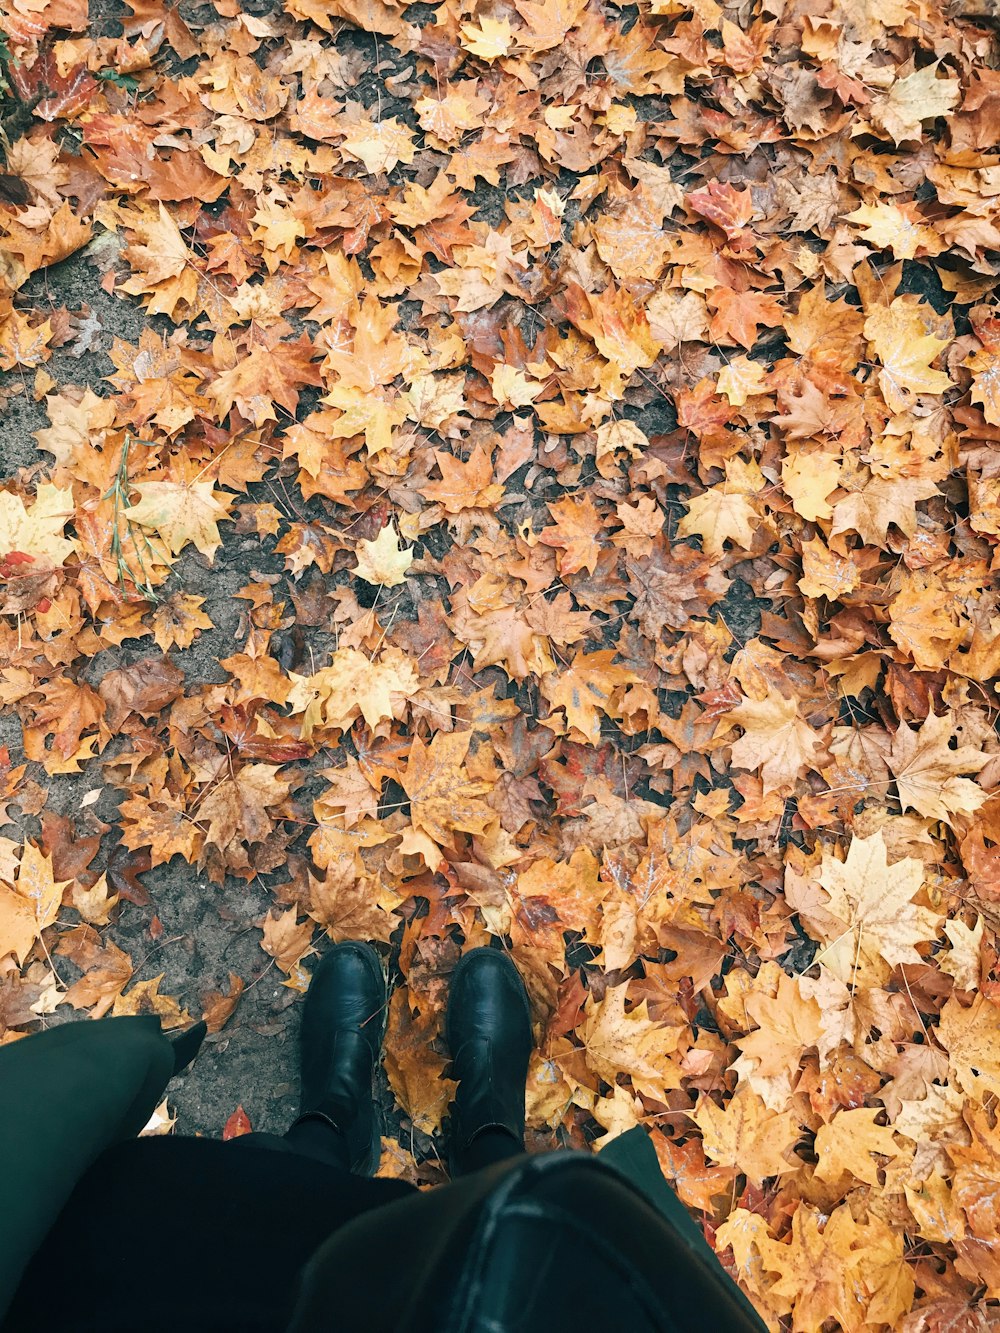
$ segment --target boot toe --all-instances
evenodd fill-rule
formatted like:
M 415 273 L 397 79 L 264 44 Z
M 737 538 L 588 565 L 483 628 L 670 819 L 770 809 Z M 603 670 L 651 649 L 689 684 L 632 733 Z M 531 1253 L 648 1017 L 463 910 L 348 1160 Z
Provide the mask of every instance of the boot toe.
M 502 1045 L 513 1045 L 529 1053 L 533 1045 L 529 1001 L 524 983 L 515 965 L 503 952 L 489 948 L 480 948 L 471 951 L 461 959 L 451 978 L 446 1026 L 448 1044 L 453 1056 L 468 1041 L 486 1037 Z
M 308 1028 L 317 1023 L 327 1027 L 357 1027 L 375 1051 L 379 1047 L 385 1019 L 387 994 L 380 958 L 372 947 L 361 942 L 343 941 L 325 954 L 315 969 L 306 995 L 303 1022 Z

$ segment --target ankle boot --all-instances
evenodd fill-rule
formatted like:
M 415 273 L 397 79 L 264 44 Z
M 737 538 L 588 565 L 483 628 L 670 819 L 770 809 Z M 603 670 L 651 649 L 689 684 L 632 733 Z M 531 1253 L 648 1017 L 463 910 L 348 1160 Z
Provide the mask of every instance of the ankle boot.
M 525 1121 L 525 1084 L 533 1042 L 528 995 L 518 971 L 506 954 L 490 948 L 478 948 L 464 955 L 451 978 L 445 1031 L 453 1063 L 453 1075 L 458 1084 L 451 1118 L 452 1160 L 460 1170 L 463 1154 L 485 1129 L 506 1131 L 518 1144 L 523 1144 Z
M 326 953 L 314 971 L 305 1000 L 301 1032 L 301 1112 L 296 1124 L 305 1119 L 323 1119 L 344 1135 L 349 1151 L 352 1172 L 371 1176 L 378 1164 L 382 1137 L 373 1094 L 373 1074 L 380 1055 L 387 1010 L 387 988 L 380 958 L 368 943 L 345 940 Z

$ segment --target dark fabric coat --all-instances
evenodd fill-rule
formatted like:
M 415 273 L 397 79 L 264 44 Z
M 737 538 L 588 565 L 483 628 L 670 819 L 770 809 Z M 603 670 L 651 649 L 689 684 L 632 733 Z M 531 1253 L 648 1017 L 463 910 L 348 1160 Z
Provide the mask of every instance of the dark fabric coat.
M 231 1142 L 180 1137 L 134 1139 L 159 1101 L 170 1075 L 193 1055 L 202 1034 L 194 1032 L 172 1048 L 153 1017 L 72 1023 L 0 1048 L 0 1333 L 175 1333 L 324 1333 L 362 1327 L 366 1333 L 476 1333 L 505 1329 L 557 1333 L 582 1326 L 629 1327 L 632 1333 L 678 1333 L 709 1328 L 759 1333 L 763 1326 L 662 1179 L 650 1142 L 641 1130 L 619 1137 L 596 1158 L 574 1152 L 515 1158 L 433 1191 L 420 1193 L 402 1182 L 364 1179 L 283 1148 L 283 1141 L 255 1135 Z
M 0 1047 L 0 1179 L 4 1202 L 0 1210 L 0 1318 L 8 1306 L 29 1258 L 39 1247 L 86 1170 L 108 1146 L 136 1136 L 147 1123 L 175 1069 L 175 1052 L 154 1015 L 69 1023 Z

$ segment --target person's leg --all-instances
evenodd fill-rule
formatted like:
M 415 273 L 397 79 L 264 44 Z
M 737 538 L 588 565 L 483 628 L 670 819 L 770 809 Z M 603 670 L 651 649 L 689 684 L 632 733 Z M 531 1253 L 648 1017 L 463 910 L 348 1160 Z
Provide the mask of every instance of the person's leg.
M 465 1175 L 524 1152 L 525 1086 L 533 1040 L 527 991 L 514 965 L 503 952 L 483 947 L 466 953 L 451 978 L 446 1029 L 457 1087 L 451 1120 L 453 1174 Z
M 351 1164 L 350 1150 L 346 1136 L 332 1121 L 320 1116 L 299 1118 L 283 1135 L 286 1144 L 297 1153 L 350 1170 Z
M 252 1147 L 264 1147 L 281 1153 L 293 1153 L 340 1168 L 349 1172 L 351 1168 L 351 1154 L 346 1136 L 330 1121 L 321 1117 L 299 1118 L 284 1134 L 255 1131 L 229 1140 L 229 1145 L 242 1145 Z
M 525 1153 L 523 1140 L 518 1140 L 508 1131 L 499 1127 L 489 1127 L 480 1132 L 462 1152 L 460 1160 L 460 1174 L 464 1176 L 494 1164 Z
M 316 968 L 305 999 L 301 1031 L 301 1112 L 283 1140 L 291 1150 L 344 1166 L 360 1175 L 372 1175 L 378 1164 L 382 1137 L 373 1094 L 373 1073 L 378 1062 L 388 1005 L 386 982 L 379 956 L 369 944 L 345 940 L 326 953 Z
M 301 1053 L 300 1115 L 284 1135 L 256 1132 L 237 1137 L 229 1142 L 294 1153 L 362 1175 L 373 1175 L 379 1161 L 381 1136 L 373 1093 L 373 1074 L 379 1056 L 387 1006 L 386 982 L 379 957 L 369 944 L 345 940 L 326 953 L 315 968 L 305 1000 L 300 1037 Z

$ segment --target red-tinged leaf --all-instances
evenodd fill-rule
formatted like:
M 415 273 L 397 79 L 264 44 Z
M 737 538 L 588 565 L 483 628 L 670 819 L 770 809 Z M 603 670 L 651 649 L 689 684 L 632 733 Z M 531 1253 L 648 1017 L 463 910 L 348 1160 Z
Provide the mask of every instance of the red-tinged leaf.
M 263 736 L 258 731 L 254 720 L 259 710 L 259 704 L 254 703 L 247 706 L 223 707 L 220 716 L 220 729 L 242 757 L 277 764 L 288 763 L 304 759 L 313 753 L 314 747 L 309 743 L 297 740 Z
M 222 1132 L 222 1139 L 226 1141 L 252 1133 L 252 1127 L 249 1118 L 241 1104 L 236 1109 L 228 1118 Z
M 27 68 L 12 61 L 9 69 L 11 81 L 18 94 L 24 101 L 33 102 L 38 98 L 34 113 L 43 120 L 70 119 L 82 110 L 92 105 L 98 90 L 98 84 L 83 62 L 74 66 L 65 74 L 60 73 L 54 53 L 49 49 L 32 65 Z
M 107 878 L 110 885 L 118 895 L 139 907 L 150 906 L 151 900 L 148 893 L 138 877 L 151 868 L 151 859 L 149 849 L 145 848 L 135 851 L 130 851 L 120 843 L 112 852 L 108 862 Z
M 735 239 L 741 234 L 753 215 L 754 207 L 750 189 L 738 190 L 732 185 L 713 180 L 700 189 L 689 192 L 684 198 L 687 206 L 723 230 L 728 238 Z

